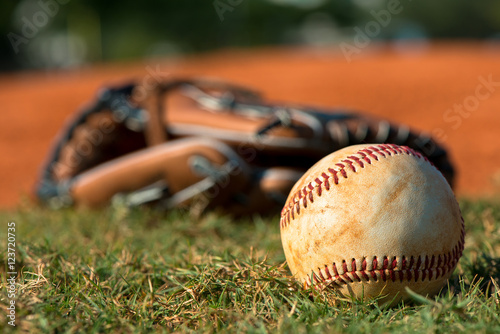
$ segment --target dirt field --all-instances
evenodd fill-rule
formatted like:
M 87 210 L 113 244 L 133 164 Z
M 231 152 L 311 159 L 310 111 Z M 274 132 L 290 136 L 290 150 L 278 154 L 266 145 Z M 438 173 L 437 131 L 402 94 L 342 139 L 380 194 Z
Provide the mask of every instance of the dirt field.
M 51 72 L 27 72 L 0 76 L 0 99 L 2 119 L 0 125 L 1 179 L 0 208 L 13 207 L 30 196 L 40 166 L 56 134 L 68 116 L 93 97 L 100 86 L 133 78 L 143 81 L 151 73 L 175 76 L 188 75 L 217 77 L 252 87 L 265 93 L 270 99 L 329 107 L 344 107 L 388 118 L 434 134 L 450 151 L 459 173 L 456 191 L 459 196 L 473 197 L 498 196 L 500 191 L 500 50 L 477 43 L 461 44 L 437 44 L 418 54 L 402 54 L 385 47 L 362 50 L 361 55 L 349 63 L 338 51 L 294 49 L 226 50 L 184 59 L 163 59 L 144 62 L 101 65 L 82 69 Z

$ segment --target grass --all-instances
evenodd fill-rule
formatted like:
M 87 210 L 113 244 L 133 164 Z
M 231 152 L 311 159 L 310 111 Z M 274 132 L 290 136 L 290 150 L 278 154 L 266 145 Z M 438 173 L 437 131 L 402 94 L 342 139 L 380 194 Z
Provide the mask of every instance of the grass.
M 305 292 L 291 279 L 282 251 L 277 218 L 258 218 L 236 221 L 224 215 L 212 213 L 200 219 L 191 219 L 189 213 L 180 211 L 163 214 L 150 210 L 130 210 L 120 207 L 90 212 L 69 210 L 54 211 L 26 206 L 13 211 L 1 211 L 0 247 L 6 249 L 7 222 L 16 221 L 17 270 L 20 274 L 17 280 L 17 309 L 15 329 L 8 325 L 5 313 L 9 301 L 6 290 L 6 252 L 1 252 L 0 331 L 5 332 L 16 330 L 30 333 L 67 332 L 122 332 L 127 333 L 152 331 L 171 332 L 275 332 L 314 333 L 318 332 L 427 333 L 454 333 L 459 332 L 492 333 L 500 331 L 500 203 L 463 201 L 461 205 L 466 224 L 466 249 L 457 269 L 446 287 L 439 296 L 429 299 L 416 295 L 413 303 L 401 304 L 393 308 L 381 308 L 374 302 L 355 302 L 333 299 L 331 294 Z

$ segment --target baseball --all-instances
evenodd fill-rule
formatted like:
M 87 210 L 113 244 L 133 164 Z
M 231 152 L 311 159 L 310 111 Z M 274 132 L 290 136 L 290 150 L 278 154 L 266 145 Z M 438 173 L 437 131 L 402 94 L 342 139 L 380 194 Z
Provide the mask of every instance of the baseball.
M 459 206 L 450 187 L 440 172 L 421 154 L 407 147 L 389 144 L 352 145 L 330 154 L 311 167 L 294 186 L 281 213 L 280 225 L 282 242 L 287 262 L 294 277 L 308 287 L 335 289 L 342 295 L 362 299 L 380 297 L 379 303 L 395 304 L 408 296 L 405 286 L 420 294 L 430 296 L 439 292 L 457 265 L 464 247 L 464 225 Z

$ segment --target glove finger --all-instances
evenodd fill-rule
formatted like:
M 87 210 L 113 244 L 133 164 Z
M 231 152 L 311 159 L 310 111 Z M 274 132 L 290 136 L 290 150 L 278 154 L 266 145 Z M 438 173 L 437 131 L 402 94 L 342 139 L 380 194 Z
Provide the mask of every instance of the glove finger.
M 163 144 L 136 152 L 103 164 L 80 175 L 73 181 L 70 190 L 71 197 L 78 206 L 96 207 L 108 204 L 114 195 L 121 193 L 131 193 L 159 181 L 164 181 L 168 189 L 168 196 L 172 197 L 184 190 L 189 188 L 191 192 L 189 196 L 175 204 L 181 204 L 187 202 L 196 195 L 217 188 L 226 190 L 212 197 L 222 202 L 227 199 L 230 193 L 237 191 L 245 186 L 249 181 L 249 167 L 228 146 L 214 140 L 198 138 L 191 138 Z M 201 160 L 206 166 L 199 166 Z M 212 198 L 209 193 L 208 198 Z

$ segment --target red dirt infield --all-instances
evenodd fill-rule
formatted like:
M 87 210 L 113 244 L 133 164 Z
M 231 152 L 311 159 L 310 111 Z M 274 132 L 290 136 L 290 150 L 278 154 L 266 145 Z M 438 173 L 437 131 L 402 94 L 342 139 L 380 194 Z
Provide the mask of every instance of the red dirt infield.
M 186 58 L 149 60 L 143 62 L 97 65 L 73 70 L 24 72 L 0 75 L 0 101 L 2 109 L 2 121 L 0 125 L 1 178 L 0 209 L 18 206 L 22 199 L 30 196 L 41 165 L 55 136 L 67 118 L 87 102 L 92 100 L 100 87 L 133 79 L 140 81 L 150 78 L 152 73 L 174 76 L 195 76 L 214 77 L 250 87 L 262 92 L 269 100 L 327 107 L 342 107 L 375 115 L 431 133 L 449 150 L 458 172 L 456 194 L 463 197 L 498 197 L 500 189 L 500 50 L 478 42 L 461 43 L 436 43 L 418 53 L 401 53 L 385 46 L 362 50 L 361 54 L 349 63 L 337 49 L 272 48 L 245 50 L 223 50 Z

